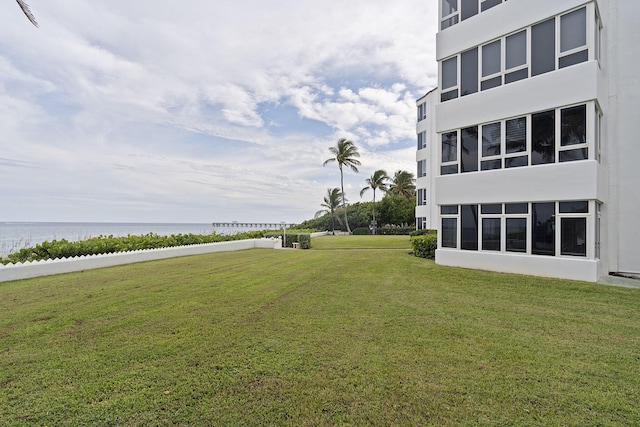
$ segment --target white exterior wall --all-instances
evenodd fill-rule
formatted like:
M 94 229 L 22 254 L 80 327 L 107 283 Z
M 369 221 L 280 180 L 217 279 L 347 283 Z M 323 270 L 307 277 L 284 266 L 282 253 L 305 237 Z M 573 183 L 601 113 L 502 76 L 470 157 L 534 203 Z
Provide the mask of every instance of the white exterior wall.
M 439 160 L 430 168 L 435 172 L 430 182 L 436 205 L 472 205 L 486 203 L 548 202 L 588 200 L 590 208 L 587 223 L 588 248 L 586 257 L 530 255 L 506 252 L 472 251 L 439 247 L 435 261 L 440 264 L 498 271 L 593 281 L 610 272 L 640 273 L 640 253 L 638 246 L 640 207 L 640 145 L 635 140 L 632 126 L 640 111 L 640 86 L 639 71 L 640 45 L 637 39 L 636 23 L 640 17 L 640 2 L 627 0 L 543 0 L 510 0 L 437 33 L 437 60 L 442 61 L 467 50 L 495 40 L 576 8 L 587 6 L 587 33 L 588 61 L 491 89 L 460 97 L 441 103 L 439 90 L 435 102 L 434 141 L 427 156 L 440 160 L 440 133 L 579 104 L 587 104 L 587 135 L 589 160 L 531 166 L 447 175 L 440 176 Z M 601 133 L 602 159 L 597 161 L 594 124 L 596 104 L 603 111 Z M 596 256 L 595 239 L 597 218 L 596 203 L 602 203 L 600 259 Z M 597 10 L 603 25 L 601 36 L 601 61 L 597 60 L 595 47 L 596 25 L 594 15 Z M 435 228 L 441 233 L 439 210 L 433 214 Z M 561 35 L 556 26 L 556 44 Z M 460 84 L 460 56 L 458 82 Z M 556 232 L 556 243 L 561 242 Z
M 437 90 L 432 90 L 417 101 L 417 105 L 426 103 L 427 112 L 426 119 L 419 120 L 416 125 L 416 133 L 426 132 L 427 144 L 425 148 L 416 151 L 416 162 L 426 159 L 426 176 L 416 178 L 416 189 L 427 188 L 427 205 L 416 206 L 415 218 L 426 218 L 425 228 L 430 229 L 435 229 L 437 225 L 438 215 L 437 206 L 435 200 L 435 193 L 431 184 L 437 175 L 438 165 L 437 158 L 433 155 L 434 149 L 438 144 L 438 136 L 435 131 L 435 109 L 437 98 L 439 94 Z

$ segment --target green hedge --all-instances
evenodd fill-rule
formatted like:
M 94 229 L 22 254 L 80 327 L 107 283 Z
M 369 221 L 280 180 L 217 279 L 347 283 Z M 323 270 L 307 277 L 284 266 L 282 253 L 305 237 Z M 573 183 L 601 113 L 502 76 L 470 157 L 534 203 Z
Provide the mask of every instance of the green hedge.
M 409 236 L 418 236 L 432 234 L 436 234 L 437 232 L 437 230 L 433 229 L 421 229 L 419 230 L 415 230 L 409 234 L 411 235 Z
M 355 229 L 352 232 L 353 235 L 369 235 L 370 233 L 369 228 L 365 227 L 359 227 Z
M 382 235 L 410 235 L 414 230 L 415 232 L 415 227 L 399 227 L 385 226 L 377 228 L 377 233 L 375 234 Z
M 413 250 L 415 256 L 430 259 L 435 259 L 435 252 L 437 248 L 437 234 L 433 233 L 411 237 L 411 243 Z
M 123 237 L 105 236 L 101 235 L 97 237 L 77 242 L 70 242 L 65 239 L 42 242 L 34 247 L 24 248 L 17 252 L 10 254 L 1 262 L 5 264 L 63 258 L 69 258 L 78 256 L 103 254 L 121 252 L 198 244 L 261 238 L 265 235 L 265 230 L 261 231 L 252 231 L 227 235 L 213 233 L 206 235 L 184 234 L 161 236 L 154 233 L 150 233 L 138 236 L 130 235 Z

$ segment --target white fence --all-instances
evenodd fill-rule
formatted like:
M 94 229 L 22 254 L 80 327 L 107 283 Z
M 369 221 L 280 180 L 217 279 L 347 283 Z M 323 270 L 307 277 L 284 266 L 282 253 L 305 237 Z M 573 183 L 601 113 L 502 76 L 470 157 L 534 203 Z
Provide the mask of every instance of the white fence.
M 267 239 L 256 239 L 222 242 L 146 250 L 74 257 L 14 264 L 0 265 L 0 282 L 44 276 L 133 263 L 177 257 L 217 252 L 234 251 L 258 248 L 273 249 L 282 249 L 282 240 L 273 238 Z

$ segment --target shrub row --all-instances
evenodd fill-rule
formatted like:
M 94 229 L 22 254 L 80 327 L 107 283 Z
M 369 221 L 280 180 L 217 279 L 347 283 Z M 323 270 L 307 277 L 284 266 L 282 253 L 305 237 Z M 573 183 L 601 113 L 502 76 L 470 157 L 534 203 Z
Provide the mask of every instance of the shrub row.
M 417 257 L 427 258 L 432 260 L 435 259 L 435 252 L 437 248 L 437 234 L 433 233 L 425 234 L 411 237 L 411 243 L 414 254 Z
M 219 242 L 260 238 L 265 235 L 265 231 L 250 231 L 228 235 L 222 235 L 214 233 L 205 235 L 187 234 L 182 234 L 166 236 L 161 236 L 154 233 L 150 233 L 138 236 L 130 235 L 123 237 L 106 236 L 102 235 L 82 241 L 74 242 L 67 241 L 66 239 L 47 241 L 30 248 L 24 248 L 19 251 L 8 255 L 6 259 L 1 262 L 5 264 L 12 263 L 76 257 L 77 256 L 103 254 L 146 249 L 150 249 Z
M 377 235 L 410 235 L 414 230 L 415 232 L 415 227 L 404 227 L 384 226 L 386 227 L 381 227 L 377 229 Z

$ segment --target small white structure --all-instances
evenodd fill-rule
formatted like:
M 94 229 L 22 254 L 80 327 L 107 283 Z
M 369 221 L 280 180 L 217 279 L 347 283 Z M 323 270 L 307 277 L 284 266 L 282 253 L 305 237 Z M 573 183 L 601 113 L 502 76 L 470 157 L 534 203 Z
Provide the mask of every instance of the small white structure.
M 612 272 L 640 274 L 640 226 L 640 145 L 633 134 L 640 111 L 640 47 L 635 26 L 640 19 L 640 2 L 629 0 L 441 0 L 436 50 L 439 67 L 439 87 L 418 101 L 418 136 L 423 131 L 427 142 L 417 149 L 417 160 L 426 168 L 416 182 L 419 193 L 424 188 L 422 204 L 416 207 L 419 228 L 438 228 L 437 264 L 592 281 Z

